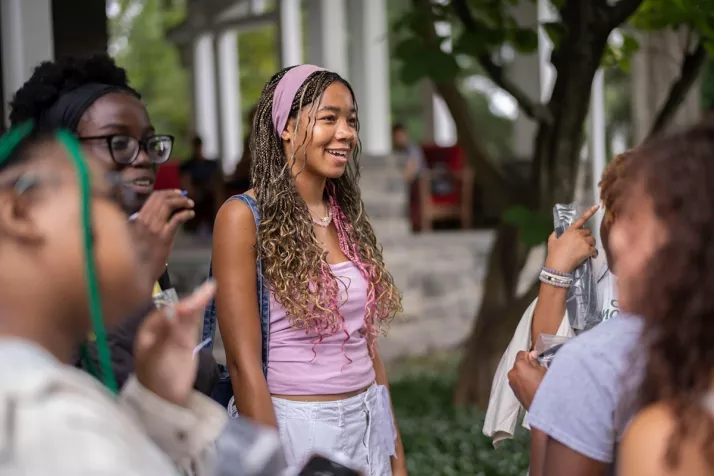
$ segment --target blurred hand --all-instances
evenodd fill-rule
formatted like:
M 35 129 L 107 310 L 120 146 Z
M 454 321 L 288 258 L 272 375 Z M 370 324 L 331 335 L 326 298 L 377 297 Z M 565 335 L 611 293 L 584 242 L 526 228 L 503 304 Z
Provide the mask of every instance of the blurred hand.
M 598 204 L 589 209 L 579 218 L 558 238 L 553 232 L 548 239 L 548 252 L 545 267 L 564 273 L 571 273 L 587 258 L 597 256 L 597 250 L 595 246 L 595 240 L 590 230 L 583 227 L 599 208 Z
M 545 367 L 541 366 L 537 359 L 538 356 L 536 351 L 529 352 L 521 351 L 517 354 L 513 368 L 509 371 L 508 376 L 509 384 L 520 403 L 527 409 L 529 408 L 537 390 L 546 372 Z
M 165 271 L 168 258 L 173 246 L 175 235 L 179 227 L 195 216 L 193 200 L 182 195 L 181 190 L 158 190 L 152 193 L 137 215 L 133 222 L 135 233 L 139 241 L 140 248 L 147 254 L 152 278 L 156 281 Z
M 214 282 L 210 281 L 203 284 L 189 297 L 180 301 L 173 307 L 165 307 L 150 314 L 144 322 L 138 332 L 134 349 L 136 376 L 142 385 L 165 400 L 184 407 L 193 389 L 199 359 L 194 358 L 193 352 L 198 343 L 197 325 L 203 317 L 204 309 L 214 295 L 216 286 Z

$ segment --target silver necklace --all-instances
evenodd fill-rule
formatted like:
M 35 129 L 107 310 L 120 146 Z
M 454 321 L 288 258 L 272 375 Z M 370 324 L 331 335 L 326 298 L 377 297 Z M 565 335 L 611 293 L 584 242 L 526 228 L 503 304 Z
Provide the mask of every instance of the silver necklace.
M 331 223 L 333 218 L 331 209 L 327 205 L 327 215 L 318 219 L 314 217 L 312 212 L 310 211 L 311 216 L 313 223 L 322 227 L 328 227 Z

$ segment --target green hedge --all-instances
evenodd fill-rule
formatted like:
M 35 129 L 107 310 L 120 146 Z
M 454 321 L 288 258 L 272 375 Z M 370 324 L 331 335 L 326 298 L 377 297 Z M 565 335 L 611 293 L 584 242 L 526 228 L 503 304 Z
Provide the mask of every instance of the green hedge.
M 410 476 L 450 476 L 454 475 L 495 476 L 524 476 L 528 471 L 528 431 L 519 431 L 515 439 L 505 443 L 497 450 L 493 449 L 491 439 L 482 435 L 483 413 L 472 408 L 455 408 L 452 403 L 453 391 L 456 379 L 455 363 L 451 362 L 444 368 L 433 368 L 426 371 L 413 370 L 393 380 L 390 385 L 394 406 L 406 452 Z

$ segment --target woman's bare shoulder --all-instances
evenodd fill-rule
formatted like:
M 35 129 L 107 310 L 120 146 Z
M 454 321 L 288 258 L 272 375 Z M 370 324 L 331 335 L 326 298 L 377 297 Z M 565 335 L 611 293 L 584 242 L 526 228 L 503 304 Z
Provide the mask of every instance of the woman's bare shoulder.
M 622 443 L 619 462 L 620 466 L 619 476 L 711 476 L 711 471 L 707 466 L 702 449 L 702 442 L 699 431 L 678 443 L 680 452 L 679 465 L 671 468 L 666 461 L 666 455 L 677 423 L 677 419 L 672 406 L 667 403 L 656 403 L 645 408 L 637 414 L 629 426 Z

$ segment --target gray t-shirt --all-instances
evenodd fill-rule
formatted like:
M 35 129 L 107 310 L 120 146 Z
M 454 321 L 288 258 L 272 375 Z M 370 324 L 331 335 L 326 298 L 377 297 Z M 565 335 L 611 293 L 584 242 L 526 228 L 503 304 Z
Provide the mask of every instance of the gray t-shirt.
M 641 333 L 642 325 L 640 318 L 620 314 L 617 318 L 609 320 L 586 332 L 564 345 L 557 354 L 539 387 L 529 410 L 528 421 L 531 427 L 540 430 L 571 449 L 592 459 L 606 463 L 614 463 L 616 446 L 629 422 L 637 410 L 632 402 L 633 393 L 641 382 L 643 370 L 641 358 L 632 358 L 643 353 L 634 354 Z

